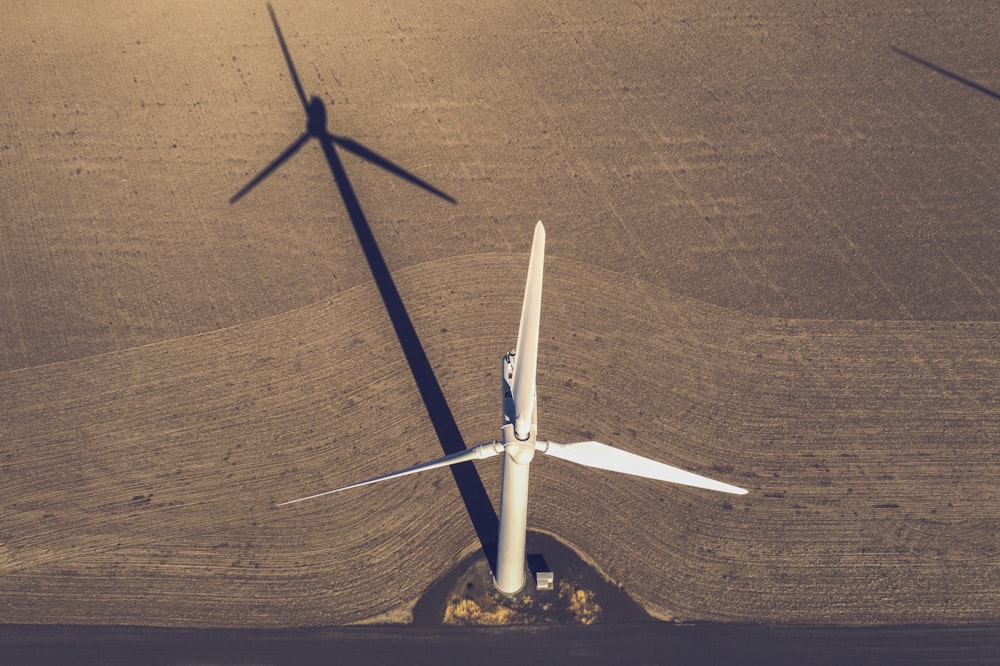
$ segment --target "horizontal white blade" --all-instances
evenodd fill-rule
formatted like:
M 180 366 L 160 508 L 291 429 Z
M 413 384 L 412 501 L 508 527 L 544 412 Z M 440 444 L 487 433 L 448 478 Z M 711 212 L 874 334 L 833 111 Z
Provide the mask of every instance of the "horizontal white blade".
M 545 230 L 540 220 L 535 227 L 526 282 L 514 362 L 513 393 L 515 412 L 515 432 L 520 439 L 527 439 L 533 418 L 533 414 L 537 361 L 545 239 Z
M 416 473 L 469 461 L 488 458 L 503 452 L 503 445 L 497 441 L 478 445 L 469 449 L 408 468 L 349 485 L 277 504 L 276 506 L 282 506 L 320 497 L 342 491 L 380 482 Z
M 563 443 L 548 441 L 538 441 L 536 448 L 544 453 L 582 465 L 695 487 L 735 494 L 747 494 L 747 490 L 705 477 L 594 441 Z

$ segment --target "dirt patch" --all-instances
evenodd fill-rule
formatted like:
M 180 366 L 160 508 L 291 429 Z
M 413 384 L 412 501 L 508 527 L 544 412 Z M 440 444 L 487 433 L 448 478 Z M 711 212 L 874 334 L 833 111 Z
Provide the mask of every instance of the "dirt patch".
M 527 542 L 526 584 L 522 591 L 514 595 L 505 595 L 496 590 L 488 562 L 481 551 L 468 556 L 451 572 L 438 581 L 417 604 L 414 610 L 413 623 L 420 625 L 484 626 L 580 624 L 619 624 L 654 621 L 621 588 L 601 575 L 564 544 L 551 536 L 529 531 Z M 535 575 L 542 570 L 555 573 L 555 584 L 552 590 L 536 590 Z

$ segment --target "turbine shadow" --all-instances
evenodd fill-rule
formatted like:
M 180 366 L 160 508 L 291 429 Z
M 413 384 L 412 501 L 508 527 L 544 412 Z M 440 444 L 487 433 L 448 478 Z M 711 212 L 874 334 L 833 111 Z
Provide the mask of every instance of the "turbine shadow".
M 992 90 L 940 67 L 894 46 L 890 45 L 890 49 L 899 55 L 930 69 L 936 72 L 961 83 L 995 99 L 1000 100 L 1000 94 Z
M 320 144 L 337 188 L 408 364 L 441 447 L 446 455 L 462 451 L 467 447 L 403 302 L 337 151 L 338 146 L 451 203 L 455 203 L 454 199 L 381 156 L 351 139 L 336 136 L 327 131 L 327 115 L 324 103 L 314 95 L 307 103 L 304 92 L 272 7 L 268 3 L 268 9 L 297 93 L 307 115 L 307 130 L 271 163 L 230 199 L 230 204 L 235 203 L 298 151 L 311 138 L 316 138 Z M 489 496 L 472 462 L 449 466 L 491 570 L 495 571 L 499 520 Z

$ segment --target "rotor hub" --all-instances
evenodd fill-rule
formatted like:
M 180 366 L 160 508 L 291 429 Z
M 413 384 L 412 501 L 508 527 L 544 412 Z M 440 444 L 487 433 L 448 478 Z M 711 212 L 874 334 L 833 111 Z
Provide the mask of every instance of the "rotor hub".
M 528 437 L 523 440 L 517 437 L 513 424 L 508 424 L 502 428 L 504 452 L 516 463 L 523 465 L 530 463 L 534 456 L 535 450 L 536 431 L 533 427 L 529 431 Z

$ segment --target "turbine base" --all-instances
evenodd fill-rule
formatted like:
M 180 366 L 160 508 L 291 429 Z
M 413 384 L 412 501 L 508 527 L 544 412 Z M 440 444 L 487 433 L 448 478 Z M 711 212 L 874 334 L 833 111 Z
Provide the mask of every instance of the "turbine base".
M 526 583 L 520 593 L 510 596 L 495 589 L 493 574 L 484 553 L 478 550 L 472 553 L 431 587 L 413 608 L 413 624 L 419 626 L 464 625 L 468 626 L 503 625 L 540 626 L 602 623 L 621 624 L 653 621 L 651 617 L 626 594 L 619 585 L 607 579 L 582 558 L 574 548 L 552 535 L 529 531 L 527 535 L 527 565 L 532 574 L 526 574 Z M 533 575 L 537 571 L 555 571 L 556 583 L 553 590 L 537 590 Z

